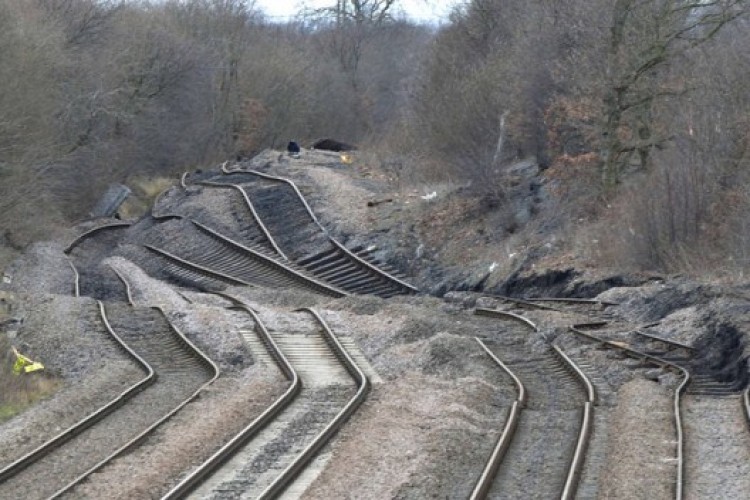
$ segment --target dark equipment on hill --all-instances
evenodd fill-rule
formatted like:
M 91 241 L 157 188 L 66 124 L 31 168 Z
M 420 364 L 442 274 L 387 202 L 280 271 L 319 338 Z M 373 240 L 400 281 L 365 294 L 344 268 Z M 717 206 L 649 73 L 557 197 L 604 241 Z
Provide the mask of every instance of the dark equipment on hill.
M 131 190 L 126 186 L 119 184 L 111 184 L 90 213 L 90 217 L 112 217 L 115 215 L 122 204 L 131 193 Z
M 293 141 L 290 141 L 287 146 L 287 152 L 293 157 L 299 157 L 300 151 L 301 151 L 300 147 L 297 142 Z
M 326 138 L 328 139 L 321 139 L 317 141 L 312 145 L 312 149 L 332 151 L 335 152 L 351 151 L 356 150 L 356 147 L 336 140 Z
M 299 144 L 298 144 L 294 141 L 289 141 L 289 144 L 287 144 L 286 149 L 288 153 L 294 155 L 298 155 L 300 151 Z

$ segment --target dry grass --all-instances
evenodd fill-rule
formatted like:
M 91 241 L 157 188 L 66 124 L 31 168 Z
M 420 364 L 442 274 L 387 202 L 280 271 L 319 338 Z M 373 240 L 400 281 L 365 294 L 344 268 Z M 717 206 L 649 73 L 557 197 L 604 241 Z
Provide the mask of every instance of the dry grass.
M 173 185 L 177 182 L 175 178 L 157 177 L 138 177 L 128 180 L 128 187 L 131 187 L 132 193 L 120 208 L 119 213 L 125 219 L 129 219 L 136 218 L 146 213 L 149 208 L 160 193 Z
M 584 237 L 592 248 L 591 255 L 598 264 L 613 268 L 699 275 L 707 271 L 719 269 L 725 261 L 728 214 L 721 213 L 717 208 L 725 204 L 726 194 L 714 175 L 701 166 L 679 162 L 667 157 L 651 171 L 636 177 L 623 186 L 617 197 L 611 200 L 606 211 Z
M 0 422 L 6 421 L 32 405 L 39 400 L 52 394 L 61 386 L 60 381 L 47 375 L 43 372 L 36 372 L 28 374 L 17 375 L 13 373 L 12 368 L 15 359 L 10 347 L 10 341 L 3 335 L 0 339 L 0 353 L 2 353 L 0 368 L 0 385 L 3 389 L 0 393 Z

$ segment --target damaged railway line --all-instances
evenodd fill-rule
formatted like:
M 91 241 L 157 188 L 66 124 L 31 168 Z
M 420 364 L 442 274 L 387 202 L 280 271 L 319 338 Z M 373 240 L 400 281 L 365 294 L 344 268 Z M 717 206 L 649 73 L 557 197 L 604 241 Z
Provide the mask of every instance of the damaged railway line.
M 208 451 L 154 487 L 160 498 L 249 498 L 304 497 L 306 489 L 327 483 L 327 467 L 354 459 L 350 455 L 332 456 L 338 437 L 363 406 L 366 410 L 358 425 L 370 418 L 384 396 L 377 387 L 387 386 L 350 336 L 343 340 L 326 318 L 330 315 L 309 304 L 363 299 L 359 308 L 369 311 L 368 297 L 408 302 L 421 299 L 419 290 L 398 270 L 374 255 L 373 248 L 360 244 L 349 247 L 330 234 L 293 180 L 245 167 L 228 168 L 226 164 L 217 170 L 183 175 L 178 185 L 159 196 L 150 214 L 135 222 L 107 221 L 86 228 L 63 249 L 69 295 L 95 301 L 101 325 L 126 358 L 142 372 L 143 377 L 67 429 L 49 437 L 43 444 L 0 465 L 0 497 L 16 495 L 34 482 L 33 498 L 81 498 L 80 484 L 98 481 L 95 473 L 141 446 L 154 431 L 171 425 L 171 419 L 242 361 L 227 357 L 222 366 L 177 327 L 187 313 L 156 304 L 145 294 L 134 295 L 131 280 L 151 279 L 162 284 L 189 309 L 198 301 L 196 316 L 210 306 L 244 316 L 252 330 L 234 332 L 254 366 L 283 381 L 283 390 L 261 411 L 247 412 L 237 430 L 206 446 Z M 451 335 L 474 341 L 468 351 L 495 372 L 480 372 L 499 389 L 492 399 L 495 413 L 481 423 L 481 440 L 463 445 L 484 450 L 447 497 L 478 498 L 626 498 L 609 492 L 605 479 L 612 457 L 619 388 L 636 374 L 671 390 L 671 407 L 662 409 L 674 434 L 663 437 L 672 454 L 639 465 L 658 469 L 672 499 L 710 497 L 723 487 L 711 478 L 712 467 L 700 458 L 707 446 L 727 447 L 726 439 L 708 431 L 702 417 L 715 413 L 730 426 L 740 424 L 749 449 L 730 448 L 737 463 L 750 451 L 750 393 L 741 333 L 717 324 L 726 354 L 716 355 L 717 346 L 678 340 L 656 320 L 640 324 L 625 318 L 616 300 L 512 297 L 477 293 L 445 314 L 470 328 Z M 269 290 L 290 291 L 304 298 L 273 311 L 261 310 L 245 293 Z M 392 348 L 392 341 L 370 341 L 369 355 Z M 425 333 L 418 332 L 398 350 L 416 349 Z M 420 498 L 408 483 L 394 496 Z M 439 348 L 422 357 L 441 359 Z M 601 365 L 602 355 L 618 367 Z M 383 490 L 373 489 L 372 498 L 382 498 Z M 373 386 L 376 398 L 367 400 Z M 357 440 L 345 432 L 344 440 Z

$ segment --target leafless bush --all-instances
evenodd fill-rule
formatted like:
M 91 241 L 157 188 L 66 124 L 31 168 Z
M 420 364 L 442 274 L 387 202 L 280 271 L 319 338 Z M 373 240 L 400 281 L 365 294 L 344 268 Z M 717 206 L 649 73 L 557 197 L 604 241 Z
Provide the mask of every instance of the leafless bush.
M 653 171 L 632 182 L 612 204 L 605 219 L 602 223 L 599 247 L 605 263 L 617 266 L 666 272 L 690 272 L 716 264 L 723 249 L 721 238 L 723 231 L 720 221 L 715 218 L 717 206 L 721 199 L 722 190 L 715 172 L 687 159 L 676 150 L 662 156 Z

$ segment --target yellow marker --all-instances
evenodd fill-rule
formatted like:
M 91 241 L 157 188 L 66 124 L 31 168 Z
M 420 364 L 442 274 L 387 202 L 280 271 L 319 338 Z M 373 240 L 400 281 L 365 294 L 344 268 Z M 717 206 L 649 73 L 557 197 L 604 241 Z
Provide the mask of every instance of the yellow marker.
M 13 370 L 14 374 L 18 375 L 22 373 L 29 373 L 45 369 L 44 367 L 40 362 L 35 362 L 27 357 L 18 352 L 14 346 L 12 349 L 16 357 L 16 360 L 13 366 Z
M 350 164 L 353 162 L 353 158 L 352 155 L 345 153 L 340 155 L 341 162 L 345 164 Z

